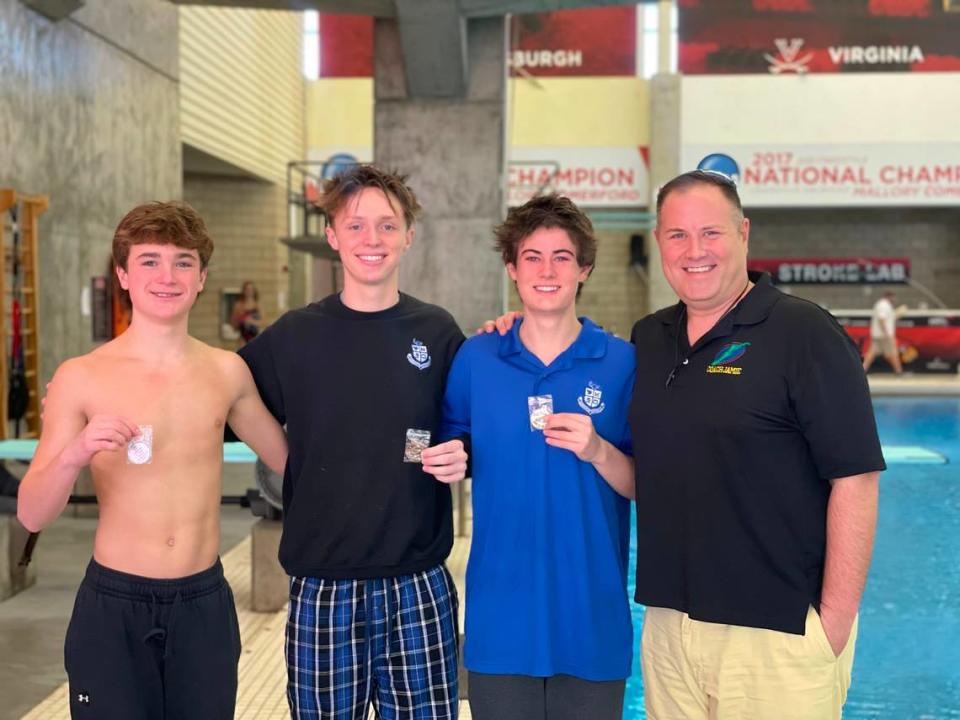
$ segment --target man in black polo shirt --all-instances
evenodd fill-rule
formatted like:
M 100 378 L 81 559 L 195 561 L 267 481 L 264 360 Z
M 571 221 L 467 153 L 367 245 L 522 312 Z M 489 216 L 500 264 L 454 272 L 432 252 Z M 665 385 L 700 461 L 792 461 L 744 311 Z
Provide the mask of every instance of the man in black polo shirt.
M 829 314 L 815 304 L 783 294 L 772 285 L 769 276 L 747 272 L 749 220 L 744 217 L 735 185 L 725 176 L 698 170 L 675 178 L 659 191 L 656 235 L 665 276 L 681 301 L 638 322 L 631 337 L 637 349 L 637 379 L 630 417 L 636 455 L 638 542 L 636 601 L 648 605 L 642 640 L 643 671 L 648 715 L 655 720 L 703 718 L 766 718 L 808 720 L 839 718 L 850 680 L 859 605 L 871 554 L 876 520 L 879 472 L 884 466 L 868 389 L 856 347 Z

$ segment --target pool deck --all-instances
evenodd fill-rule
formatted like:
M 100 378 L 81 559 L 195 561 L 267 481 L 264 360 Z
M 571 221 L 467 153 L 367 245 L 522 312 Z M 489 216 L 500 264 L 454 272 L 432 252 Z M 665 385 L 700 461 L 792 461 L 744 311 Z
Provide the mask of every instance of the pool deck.
M 284 627 L 286 622 L 286 608 L 275 613 L 257 613 L 250 610 L 250 539 L 248 536 L 222 558 L 226 576 L 235 594 L 243 648 L 238 670 L 239 682 L 235 720 L 286 720 L 290 717 L 285 694 L 286 686 L 286 673 L 283 650 Z M 21 720 L 70 720 L 67 683 L 64 683 L 32 710 L 23 716 Z M 458 537 L 448 562 L 448 566 L 462 596 L 464 576 L 469 548 L 469 537 Z M 462 701 L 460 718 L 470 720 L 471 716 L 467 701 Z
M 897 376 L 891 373 L 868 374 L 868 380 L 872 394 L 876 396 L 960 396 L 960 374 L 905 374 L 901 376 Z
M 38 545 L 38 584 L 0 605 L 0 691 L 7 699 L 6 707 L 0 706 L 0 720 L 69 720 L 68 688 L 62 658 L 62 640 L 77 588 L 88 560 L 97 519 L 90 517 L 71 517 L 68 512 L 44 532 L 44 541 Z M 290 717 L 286 699 L 286 674 L 283 646 L 286 608 L 272 614 L 251 611 L 251 543 L 249 531 L 255 520 L 248 511 L 235 506 L 225 506 L 221 511 L 221 551 L 225 574 L 234 592 L 243 648 L 238 670 L 239 682 L 235 720 L 285 720 Z M 472 516 L 469 499 L 470 481 L 458 487 L 457 497 L 463 496 L 463 515 L 454 522 L 457 533 L 447 565 L 463 599 L 465 573 L 472 532 Z M 253 472 L 252 465 L 225 466 L 224 492 L 237 492 L 249 484 Z M 467 700 L 461 702 L 460 719 L 472 720 Z M 463 627 L 464 602 L 460 602 L 460 627 Z M 30 657 L 24 657 L 19 648 L 30 647 Z

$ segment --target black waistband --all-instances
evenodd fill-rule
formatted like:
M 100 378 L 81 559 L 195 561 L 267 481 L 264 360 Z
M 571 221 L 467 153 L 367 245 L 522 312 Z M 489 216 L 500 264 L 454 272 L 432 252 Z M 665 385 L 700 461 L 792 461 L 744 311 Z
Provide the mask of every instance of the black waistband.
M 91 559 L 86 570 L 85 582 L 98 591 L 116 596 L 162 603 L 173 602 L 178 594 L 183 601 L 215 592 L 224 585 L 223 567 L 219 557 L 210 568 L 195 574 L 178 578 L 148 578 L 115 570 L 99 564 L 95 559 Z

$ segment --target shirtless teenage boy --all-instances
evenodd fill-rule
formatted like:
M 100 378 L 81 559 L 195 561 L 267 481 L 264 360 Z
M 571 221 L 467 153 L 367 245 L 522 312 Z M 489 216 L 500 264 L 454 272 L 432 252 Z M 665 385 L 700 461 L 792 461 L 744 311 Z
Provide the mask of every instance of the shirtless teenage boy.
M 283 431 L 261 402 L 246 364 L 234 353 L 212 348 L 188 335 L 188 314 L 205 282 L 213 245 L 202 220 L 187 203 L 141 204 L 120 222 L 113 240 L 113 256 L 121 286 L 129 292 L 133 308 L 132 324 L 121 336 L 86 355 L 66 361 L 57 371 L 46 401 L 43 431 L 33 462 L 19 489 L 18 515 L 24 526 L 35 531 L 51 523 L 65 507 L 79 470 L 90 465 L 100 509 L 92 559 L 78 594 L 65 645 L 65 662 L 70 684 L 72 718 L 159 720 L 164 718 L 233 719 L 240 643 L 233 598 L 218 558 L 223 429 L 226 422 L 274 469 L 282 473 L 288 451 Z

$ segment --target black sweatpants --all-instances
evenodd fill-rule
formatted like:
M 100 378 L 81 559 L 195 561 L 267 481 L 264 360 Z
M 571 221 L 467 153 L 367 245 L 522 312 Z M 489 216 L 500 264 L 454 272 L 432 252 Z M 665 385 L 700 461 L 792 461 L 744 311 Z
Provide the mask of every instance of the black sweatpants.
M 71 717 L 75 720 L 233 720 L 236 698 L 240 637 L 233 595 L 225 579 L 220 561 L 206 571 L 178 579 L 151 579 L 112 570 L 91 560 L 78 592 L 65 643 L 65 664 L 69 679 Z
M 547 678 L 518 675 L 497 675 L 469 671 L 469 700 L 472 717 L 476 720 L 621 720 L 626 680 L 592 681 L 566 675 L 555 675 Z

